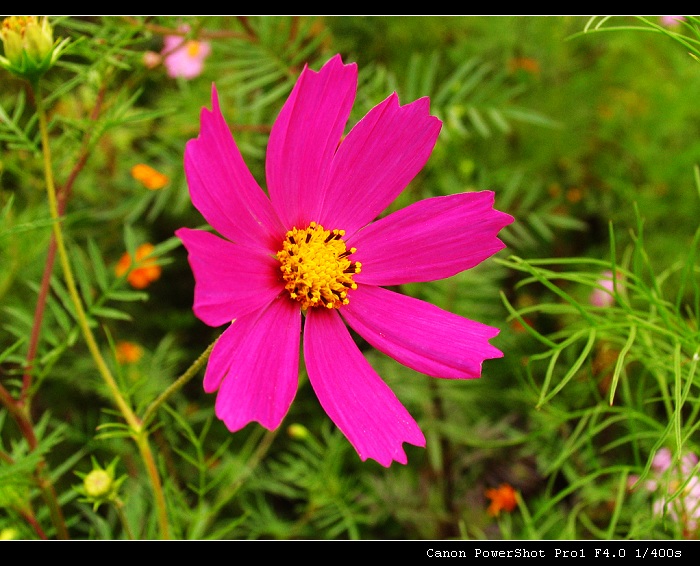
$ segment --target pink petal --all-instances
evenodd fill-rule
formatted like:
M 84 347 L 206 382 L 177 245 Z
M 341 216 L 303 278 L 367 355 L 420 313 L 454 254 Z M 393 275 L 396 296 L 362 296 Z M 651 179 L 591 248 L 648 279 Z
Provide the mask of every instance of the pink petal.
M 351 259 L 362 264 L 361 272 L 354 278 L 356 282 L 385 286 L 442 279 L 471 268 L 506 246 L 496 237 L 499 231 L 514 220 L 511 216 L 493 209 L 494 193 L 489 191 L 470 193 L 465 193 L 422 200 L 368 225 L 348 240 L 348 245 L 358 249 Z
M 179 36 L 166 36 L 164 39 L 164 45 L 161 51 L 162 54 L 166 55 L 169 53 L 173 53 L 179 46 L 184 44 L 184 38 Z
M 199 319 L 211 326 L 219 326 L 266 306 L 284 289 L 279 276 L 279 262 L 271 255 L 256 248 L 250 248 L 229 242 L 205 231 L 182 228 L 175 232 L 187 249 L 189 262 L 195 277 L 194 312 Z
M 162 54 L 166 55 L 170 53 L 174 52 L 174 50 L 184 45 L 185 44 L 185 40 L 184 36 L 176 35 L 168 35 L 164 37 L 164 45 L 162 50 Z M 190 30 L 188 26 L 186 30 L 181 26 L 181 31 L 186 32 Z
M 663 472 L 671 466 L 672 462 L 672 455 L 670 449 L 665 446 L 657 451 L 652 461 L 652 466 L 655 471 L 659 472 Z
M 502 357 L 502 352 L 487 342 L 498 334 L 498 329 L 467 319 L 443 310 L 429 303 L 374 286 L 361 285 L 349 294 L 349 304 L 344 306 L 341 311 L 348 324 L 374 347 L 412 369 L 435 377 L 448 378 L 477 378 L 481 376 L 482 362 L 486 359 Z
M 267 248 L 275 253 L 285 232 L 274 212 L 267 197 L 255 180 L 246 166 L 220 111 L 216 89 L 212 87 L 212 111 L 202 108 L 200 137 L 188 141 L 185 151 L 185 169 L 192 202 L 212 227 L 233 242 Z
M 355 96 L 357 85 L 357 64 L 343 65 L 340 55 L 335 55 L 317 73 L 305 67 L 273 126 L 267 151 L 266 170 L 269 195 L 278 213 L 288 227 L 305 227 L 313 220 L 318 220 L 317 213 L 322 201 L 324 183 L 333 157 L 344 130 Z
M 165 62 L 168 73 L 171 78 L 182 77 L 186 79 L 192 79 L 197 77 L 202 74 L 204 65 L 202 59 L 191 59 L 178 54 L 175 55 L 175 60 L 168 58 Z
M 216 402 L 216 414 L 225 424 L 230 431 L 234 432 L 254 421 L 271 430 L 278 426 L 286 414 L 294 398 L 298 382 L 301 315 L 297 304 L 283 297 L 274 301 L 264 310 L 246 315 L 233 323 L 223 334 L 213 349 L 205 377 L 205 390 L 210 391 L 220 384 Z
M 370 111 L 348 134 L 340 145 L 334 158 L 319 221 L 327 229 L 345 229 L 348 236 L 374 219 L 395 199 L 423 167 L 433 149 L 441 127 L 440 119 L 429 115 L 429 101 L 426 97 L 404 106 L 399 106 L 398 96 L 394 93 Z
M 393 460 L 404 464 L 408 461 L 402 446 L 404 442 L 425 447 L 425 439 L 417 424 L 386 384 L 379 377 L 359 351 L 336 311 L 320 309 L 308 309 L 304 332 L 304 355 L 310 381 L 322 406 L 328 415 L 353 445 L 363 461 L 370 457 L 387 468 Z
M 205 371 L 203 382 L 203 388 L 206 393 L 212 393 L 218 390 L 234 359 L 234 355 L 242 342 L 246 338 L 246 334 L 241 330 L 254 323 L 259 315 L 259 312 L 253 312 L 233 322 L 220 336 L 211 352 Z
M 211 44 L 206 41 L 199 41 L 199 49 L 196 57 L 203 60 L 211 54 Z

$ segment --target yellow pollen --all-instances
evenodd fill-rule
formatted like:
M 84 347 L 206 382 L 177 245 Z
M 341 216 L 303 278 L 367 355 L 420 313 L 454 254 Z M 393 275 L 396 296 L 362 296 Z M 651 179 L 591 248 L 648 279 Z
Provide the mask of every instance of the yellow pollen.
M 277 252 L 276 257 L 281 262 L 280 270 L 291 298 L 300 302 L 303 310 L 313 307 L 339 308 L 349 302 L 347 295 L 349 290 L 358 288 L 352 277 L 361 271 L 361 263 L 349 260 L 348 256 L 356 252 L 355 248 L 348 249 L 343 239 L 345 230 L 327 230 L 315 222 L 311 222 L 307 228 L 303 229 L 294 228 L 286 233 L 282 249 Z

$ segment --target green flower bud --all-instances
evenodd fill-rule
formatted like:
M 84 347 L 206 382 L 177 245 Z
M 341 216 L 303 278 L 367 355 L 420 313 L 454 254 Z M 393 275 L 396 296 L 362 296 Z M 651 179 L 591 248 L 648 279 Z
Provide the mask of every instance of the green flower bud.
M 88 473 L 83 480 L 83 486 L 87 497 L 94 498 L 103 498 L 108 495 L 112 489 L 112 485 L 114 480 L 112 476 L 106 471 L 102 469 L 95 469 Z
M 290 437 L 295 439 L 302 440 L 308 438 L 310 434 L 308 430 L 303 425 L 296 423 L 292 423 L 294 424 L 289 425 L 287 431 Z
M 84 497 L 81 501 L 93 504 L 93 507 L 96 511 L 102 503 L 113 503 L 120 504 L 118 493 L 121 483 L 126 479 L 126 475 L 115 479 L 115 470 L 118 459 L 113 460 L 107 467 L 102 468 L 93 457 L 93 469 L 86 474 L 75 472 L 83 481 L 82 485 L 74 488 Z
M 0 56 L 0 66 L 14 74 L 34 82 L 54 64 L 67 43 L 68 39 L 54 43 L 53 32 L 47 17 L 25 16 L 12 16 L 4 19 L 0 28 L 0 37 L 4 50 L 4 57 Z

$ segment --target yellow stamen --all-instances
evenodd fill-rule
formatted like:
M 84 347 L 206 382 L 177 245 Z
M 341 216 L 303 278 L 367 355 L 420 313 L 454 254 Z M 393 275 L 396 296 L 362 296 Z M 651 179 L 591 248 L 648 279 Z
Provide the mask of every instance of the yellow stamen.
M 358 288 L 352 276 L 361 270 L 361 263 L 349 260 L 348 256 L 356 252 L 356 248 L 347 248 L 343 238 L 345 230 L 327 230 L 315 222 L 311 222 L 307 228 L 303 229 L 294 228 L 286 233 L 282 249 L 278 251 L 276 256 L 281 264 L 281 271 L 291 298 L 300 302 L 303 309 L 320 306 L 328 308 L 339 308 L 349 302 L 347 295 L 349 290 Z
M 37 16 L 11 16 L 4 19 L 2 25 L 3 28 L 9 30 L 19 33 L 23 38 L 27 27 L 31 24 L 37 24 Z

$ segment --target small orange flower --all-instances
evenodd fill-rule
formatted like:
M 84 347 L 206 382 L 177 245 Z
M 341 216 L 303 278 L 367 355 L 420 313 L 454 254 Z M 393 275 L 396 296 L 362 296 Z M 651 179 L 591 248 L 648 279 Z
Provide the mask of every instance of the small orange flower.
M 140 360 L 143 355 L 143 348 L 137 344 L 126 341 L 121 341 L 117 343 L 115 348 L 117 361 L 121 364 L 134 363 Z
M 533 75 L 538 75 L 540 72 L 540 67 L 539 63 L 536 59 L 527 57 L 513 57 L 508 62 L 508 68 L 511 73 L 521 70 Z
M 136 265 L 132 270 L 132 261 L 130 255 L 126 251 L 122 256 L 116 266 L 115 271 L 117 276 L 121 277 L 128 272 L 127 280 L 134 288 L 141 289 L 145 288 L 160 277 L 161 273 L 161 267 L 155 263 L 154 258 L 143 259 L 154 251 L 154 245 L 146 243 L 138 247 L 135 254 L 136 260 Z
M 169 182 L 169 178 L 165 175 L 159 172 L 153 168 L 145 164 L 138 164 L 132 167 L 131 172 L 132 177 L 143 184 L 148 190 L 157 190 L 163 188 Z
M 508 512 L 513 511 L 517 505 L 517 495 L 515 489 L 510 485 L 506 483 L 502 483 L 498 488 L 491 488 L 486 490 L 485 494 L 491 501 L 487 511 L 489 515 L 494 517 L 499 515 L 501 510 Z

